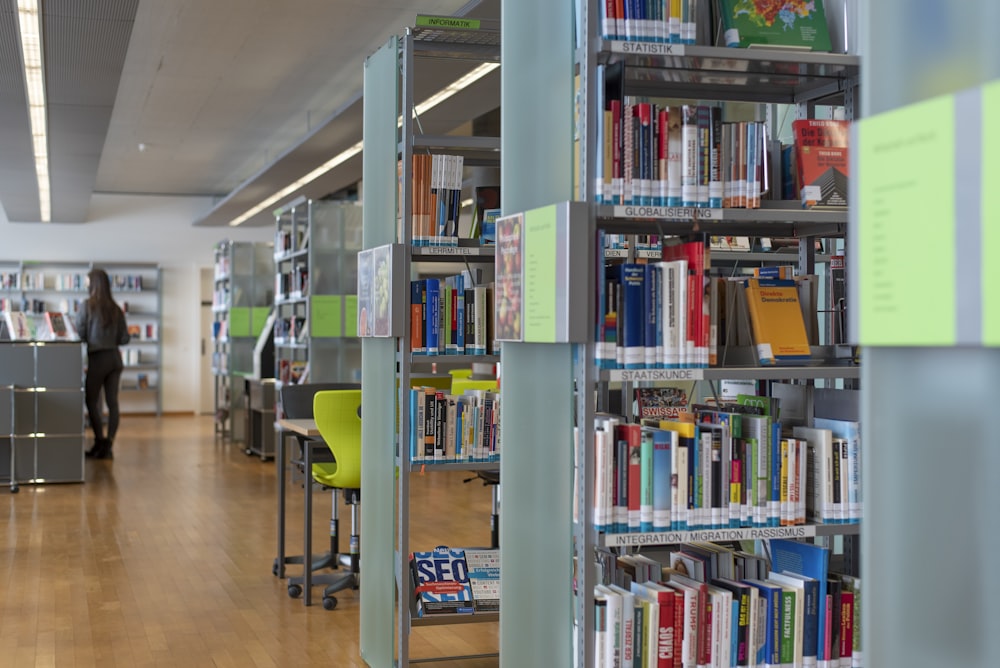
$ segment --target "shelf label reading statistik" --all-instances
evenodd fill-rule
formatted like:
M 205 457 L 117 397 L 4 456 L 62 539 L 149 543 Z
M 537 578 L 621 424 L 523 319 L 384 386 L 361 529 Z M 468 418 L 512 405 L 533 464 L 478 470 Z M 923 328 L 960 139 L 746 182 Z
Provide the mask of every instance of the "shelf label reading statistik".
M 858 283 L 860 299 L 859 344 L 875 346 L 953 346 L 956 338 L 955 294 L 955 119 L 954 98 L 947 95 L 858 121 L 859 174 L 850 176 L 858 179 L 859 242 Z
M 678 44 L 615 40 L 611 42 L 611 51 L 617 53 L 669 56 L 685 56 L 685 45 Z

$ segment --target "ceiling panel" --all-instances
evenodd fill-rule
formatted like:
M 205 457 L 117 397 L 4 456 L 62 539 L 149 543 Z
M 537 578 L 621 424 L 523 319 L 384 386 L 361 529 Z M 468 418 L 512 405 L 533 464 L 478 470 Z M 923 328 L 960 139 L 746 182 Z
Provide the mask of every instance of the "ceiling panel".
M 416 13 L 469 14 L 499 19 L 499 0 L 90 0 L 45 0 L 43 25 L 50 113 L 50 153 L 55 221 L 86 222 L 91 193 L 210 195 L 238 210 L 235 216 L 360 139 L 363 60 L 388 38 L 412 24 Z M 38 204 L 16 26 L 16 0 L 0 0 L 0 200 L 10 220 L 38 221 Z M 360 179 L 360 157 L 313 183 L 306 194 L 321 196 Z M 468 110 L 453 115 L 467 120 Z

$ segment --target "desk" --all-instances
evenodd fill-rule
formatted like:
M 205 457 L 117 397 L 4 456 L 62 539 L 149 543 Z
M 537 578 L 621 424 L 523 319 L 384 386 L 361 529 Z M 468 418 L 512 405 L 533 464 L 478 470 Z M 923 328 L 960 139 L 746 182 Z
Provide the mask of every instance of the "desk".
M 303 557 L 303 596 L 305 605 L 311 605 L 312 555 L 311 527 L 309 520 L 312 515 L 312 476 L 311 472 L 313 447 L 327 448 L 313 419 L 281 419 L 276 424 L 280 432 L 277 439 L 276 465 L 278 480 L 278 549 L 275 575 L 283 579 L 285 562 L 284 543 L 286 457 L 284 448 L 285 438 L 289 433 L 300 435 L 310 439 L 303 449 L 305 504 L 304 548 Z

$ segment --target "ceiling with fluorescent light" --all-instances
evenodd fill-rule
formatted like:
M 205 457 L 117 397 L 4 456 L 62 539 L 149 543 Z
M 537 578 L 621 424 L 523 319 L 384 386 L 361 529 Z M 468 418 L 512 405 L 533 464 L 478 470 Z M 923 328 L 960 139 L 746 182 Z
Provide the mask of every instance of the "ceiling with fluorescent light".
M 53 223 L 87 223 L 92 193 L 212 196 L 216 204 L 193 224 L 225 225 L 269 196 L 361 140 L 363 61 L 393 34 L 401 34 L 418 13 L 499 18 L 499 0 L 61 0 L 42 0 Z M 0 205 L 11 222 L 38 222 L 40 218 L 24 79 L 17 36 L 17 0 L 0 0 Z M 423 115 L 424 132 L 444 134 L 499 106 L 499 71 Z M 362 158 L 356 157 L 285 197 L 277 206 L 300 195 L 322 197 L 358 182 Z M 424 99 L 471 69 L 474 63 L 435 60 L 417 81 L 416 100 Z M 273 225 L 272 206 L 243 224 Z

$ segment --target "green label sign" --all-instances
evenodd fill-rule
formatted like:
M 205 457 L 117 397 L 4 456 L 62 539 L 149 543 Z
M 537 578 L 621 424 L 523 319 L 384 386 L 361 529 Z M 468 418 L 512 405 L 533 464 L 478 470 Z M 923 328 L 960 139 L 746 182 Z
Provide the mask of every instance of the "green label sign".
M 421 27 L 443 28 L 469 30 L 478 30 L 480 27 L 480 21 L 475 19 L 469 19 L 441 16 L 430 16 L 422 15 L 416 17 L 416 26 Z
M 995 120 L 1000 109 L 1000 81 L 982 87 L 982 177 L 980 186 L 982 237 L 980 248 L 983 277 L 982 284 L 983 344 L 987 346 L 1000 346 L 1000 262 L 992 259 L 1000 239 L 1000 198 L 995 187 L 1000 181 L 1000 156 L 996 155 L 1000 147 L 1000 131 Z
M 524 341 L 545 343 L 556 342 L 556 266 L 557 242 L 556 207 L 553 205 L 525 212 L 524 229 L 523 299 L 524 303 Z

